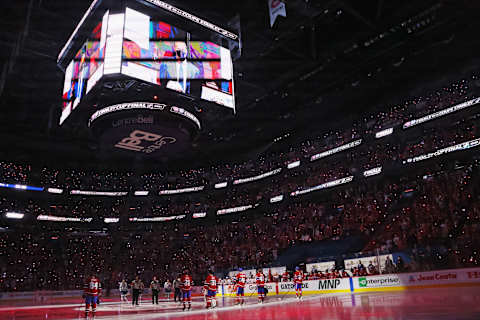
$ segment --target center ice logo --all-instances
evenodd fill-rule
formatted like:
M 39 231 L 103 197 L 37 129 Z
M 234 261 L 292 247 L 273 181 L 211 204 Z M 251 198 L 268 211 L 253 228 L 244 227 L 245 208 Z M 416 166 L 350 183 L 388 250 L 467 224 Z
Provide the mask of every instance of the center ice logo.
M 359 287 L 367 287 L 367 279 L 364 277 L 358 279 L 359 283 Z

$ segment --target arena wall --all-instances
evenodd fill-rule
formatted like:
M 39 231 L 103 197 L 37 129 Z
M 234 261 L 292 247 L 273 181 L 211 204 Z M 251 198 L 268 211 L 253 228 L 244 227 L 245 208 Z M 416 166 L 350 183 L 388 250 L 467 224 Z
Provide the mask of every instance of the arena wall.
M 480 286 L 480 268 L 471 268 L 467 269 L 456 269 L 433 271 L 398 274 L 390 274 L 371 276 L 336 279 L 322 280 L 314 280 L 304 281 L 303 286 L 303 294 L 308 295 L 313 294 L 367 292 L 378 291 L 394 291 L 416 289 L 448 287 L 463 287 Z M 72 290 L 68 291 L 43 291 L 21 292 L 0 292 L 0 300 L 23 300 L 46 301 L 53 299 L 58 299 L 76 297 L 82 296 L 82 290 Z M 294 286 L 293 282 L 280 282 L 276 283 L 265 283 L 268 290 L 268 296 L 278 295 L 295 294 Z M 234 297 L 234 285 L 225 285 L 219 285 L 217 296 Z M 245 288 L 245 296 L 254 296 L 258 292 L 255 283 L 248 283 Z M 202 295 L 202 287 L 193 287 L 193 295 L 198 296 Z M 111 290 L 110 297 L 118 295 L 118 290 Z
M 325 280 L 316 280 L 304 281 L 303 286 L 303 295 L 313 294 L 340 293 L 382 291 L 393 291 L 415 289 L 447 287 L 461 287 L 480 286 L 480 268 L 472 268 L 468 269 L 457 269 L 411 273 L 397 274 L 392 274 Z M 295 294 L 294 286 L 293 282 L 281 282 L 277 283 L 267 283 L 268 295 Z M 234 285 L 222 285 L 218 292 L 217 296 L 234 296 Z M 247 296 L 256 294 L 256 284 L 247 284 L 245 288 L 245 295 Z

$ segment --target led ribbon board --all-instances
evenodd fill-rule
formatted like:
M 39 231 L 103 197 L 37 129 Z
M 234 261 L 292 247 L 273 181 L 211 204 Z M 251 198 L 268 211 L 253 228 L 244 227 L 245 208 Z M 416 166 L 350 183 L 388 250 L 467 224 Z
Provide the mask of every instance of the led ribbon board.
M 478 147 L 480 144 L 480 138 L 478 138 L 473 140 L 465 142 L 449 147 L 437 150 L 437 151 L 430 153 L 418 156 L 413 158 L 409 158 L 403 161 L 403 164 L 420 162 L 421 161 L 436 157 L 457 151 L 466 150 L 471 148 Z
M 216 188 L 214 189 L 218 189 L 227 187 L 227 182 L 223 182 L 219 183 L 216 183 L 214 187 Z
M 335 154 L 340 152 L 357 146 L 361 144 L 362 143 L 362 139 L 360 139 L 350 143 L 340 146 L 336 148 L 332 149 L 326 151 L 312 156 L 310 160 L 313 161 Z
M 169 190 L 161 190 L 159 193 L 159 195 L 167 195 L 185 193 L 202 191 L 205 187 L 204 186 L 200 186 L 198 187 L 194 187 L 181 189 Z
M 170 106 L 166 104 L 153 103 L 149 102 L 134 102 L 130 103 L 126 103 L 118 104 L 101 109 L 95 112 L 90 118 L 88 124 L 89 128 L 93 122 L 103 116 L 117 112 L 123 111 L 136 110 L 142 110 L 163 111 L 167 110 L 171 113 L 179 115 L 191 121 L 196 125 L 198 129 L 202 129 L 201 128 L 200 120 L 196 116 L 189 112 L 181 108 L 174 106 Z
M 206 212 L 202 212 L 198 213 L 194 213 L 193 216 L 194 219 L 201 218 L 207 217 L 206 216 Z
M 87 191 L 77 190 L 73 190 L 69 193 L 72 195 L 78 195 L 97 196 L 110 196 L 114 197 L 125 196 L 129 193 L 127 192 L 113 192 L 93 191 Z
M 238 179 L 233 182 L 234 185 L 250 182 L 262 179 L 280 173 L 282 169 L 280 168 L 279 168 L 263 174 L 252 177 L 242 179 Z
M 94 219 L 92 218 L 85 218 L 67 217 L 55 216 L 43 215 L 39 215 L 37 218 L 37 220 L 42 221 L 61 222 L 90 222 Z
M 354 177 L 352 176 L 348 176 L 350 177 L 347 177 L 332 181 L 326 183 L 310 188 L 293 192 L 289 195 L 294 196 L 296 196 L 304 194 L 323 189 L 329 188 L 335 186 L 344 184 L 348 183 L 352 181 Z
M 378 139 L 392 134 L 393 132 L 393 128 L 390 128 L 383 130 L 376 133 L 375 136 Z
M 403 129 L 406 129 L 420 124 L 446 115 L 478 104 L 480 103 L 480 98 L 476 98 L 471 100 L 470 100 L 460 104 L 450 107 L 451 108 L 444 109 L 432 114 L 430 114 L 421 118 L 412 120 L 407 122 L 403 125 Z
M 378 167 L 368 170 L 364 171 L 363 173 L 364 177 L 368 177 L 380 174 L 382 171 L 382 167 Z
M 187 19 L 221 35 L 232 40 L 238 41 L 239 36 L 233 33 L 213 24 L 194 15 L 182 10 L 163 1 L 157 0 L 144 0 L 161 8 L 179 16 L 183 18 Z
M 25 185 L 15 184 L 4 183 L 0 183 L 0 187 L 3 188 L 10 188 L 19 190 L 38 191 L 42 191 L 45 189 L 42 187 L 37 187 Z
M 253 208 L 253 206 L 251 205 L 247 205 L 245 206 L 237 207 L 233 208 L 223 209 L 217 211 L 217 215 L 222 215 L 230 213 L 246 211 L 247 210 Z
M 270 203 L 274 203 L 281 202 L 283 199 L 283 195 L 279 195 L 279 196 L 272 197 L 270 200 Z
M 294 161 L 296 162 L 292 162 L 287 165 L 288 170 L 289 169 L 292 169 L 300 166 L 301 162 L 299 161 Z
M 164 222 L 176 220 L 180 220 L 185 218 L 187 216 L 185 215 L 179 215 L 175 216 L 162 217 L 138 218 L 129 218 L 129 221 L 134 222 Z

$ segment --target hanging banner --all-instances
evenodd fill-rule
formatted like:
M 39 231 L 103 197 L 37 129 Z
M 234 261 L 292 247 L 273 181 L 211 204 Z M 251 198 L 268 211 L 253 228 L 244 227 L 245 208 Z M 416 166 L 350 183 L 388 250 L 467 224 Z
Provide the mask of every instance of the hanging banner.
M 272 28 L 277 18 L 279 16 L 287 17 L 286 16 L 286 8 L 285 3 L 279 0 L 268 0 L 270 19 L 270 23 Z

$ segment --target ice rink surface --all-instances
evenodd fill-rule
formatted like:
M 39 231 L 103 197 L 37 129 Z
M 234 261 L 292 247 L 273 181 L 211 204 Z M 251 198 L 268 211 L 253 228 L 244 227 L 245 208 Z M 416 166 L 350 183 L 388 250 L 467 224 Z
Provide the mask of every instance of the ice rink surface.
M 290 319 L 327 319 L 332 320 L 389 319 L 456 320 L 467 319 L 476 320 L 480 319 L 480 286 L 459 288 L 441 288 L 403 291 L 377 292 L 350 294 L 330 294 L 305 296 L 302 301 L 297 301 L 293 295 L 277 296 L 269 296 L 264 304 L 258 304 L 256 296 L 248 297 L 243 307 L 234 305 L 234 298 L 217 298 L 218 308 L 211 310 L 205 310 L 205 305 L 202 298 L 195 298 L 192 304 L 192 310 L 183 312 L 181 305 L 173 302 L 161 301 L 159 305 L 153 306 L 149 300 L 144 299 L 139 307 L 119 302 L 119 299 L 106 299 L 99 305 L 95 319 L 108 320 L 178 319 L 201 320 L 247 320 L 256 319 L 260 320 L 273 319 L 285 320 Z M 53 300 L 35 303 L 0 301 L 0 319 L 5 320 L 56 319 L 84 319 L 84 306 L 80 298 Z

